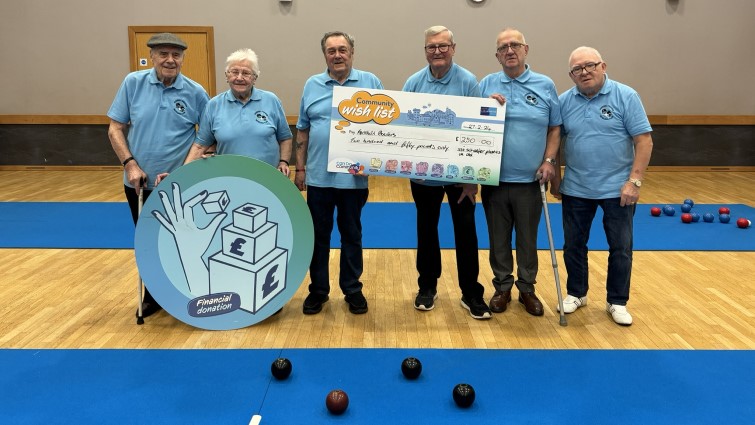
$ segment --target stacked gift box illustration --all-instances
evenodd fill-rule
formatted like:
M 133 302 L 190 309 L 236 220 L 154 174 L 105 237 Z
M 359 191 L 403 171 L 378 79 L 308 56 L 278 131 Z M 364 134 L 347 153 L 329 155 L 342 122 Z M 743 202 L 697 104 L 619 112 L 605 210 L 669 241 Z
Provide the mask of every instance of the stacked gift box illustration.
M 268 208 L 247 202 L 232 211 L 232 223 L 222 228 L 222 250 L 209 257 L 210 293 L 231 292 L 238 293 L 241 299 L 241 308 L 255 314 L 279 293 L 283 292 L 286 286 L 286 277 L 288 250 L 277 246 L 278 224 L 268 220 Z M 221 199 L 227 195 L 223 192 L 220 196 L 219 205 L 227 205 L 228 199 Z

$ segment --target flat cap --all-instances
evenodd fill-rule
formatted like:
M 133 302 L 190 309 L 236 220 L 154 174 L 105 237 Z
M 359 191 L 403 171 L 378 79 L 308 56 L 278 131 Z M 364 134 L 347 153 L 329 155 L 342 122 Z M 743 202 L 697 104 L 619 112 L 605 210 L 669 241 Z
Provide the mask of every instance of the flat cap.
M 153 47 L 161 45 L 168 45 L 177 47 L 185 50 L 188 48 L 187 44 L 180 38 L 174 34 L 170 33 L 161 33 L 153 35 L 148 41 L 147 44 L 148 47 Z

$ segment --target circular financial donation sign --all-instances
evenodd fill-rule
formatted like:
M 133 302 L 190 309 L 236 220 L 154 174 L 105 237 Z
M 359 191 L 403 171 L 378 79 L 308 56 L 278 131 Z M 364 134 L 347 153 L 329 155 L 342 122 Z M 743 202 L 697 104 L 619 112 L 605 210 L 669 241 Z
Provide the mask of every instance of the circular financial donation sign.
M 255 324 L 275 313 L 291 299 L 301 284 L 310 263 L 314 240 L 312 219 L 304 198 L 288 178 L 266 163 L 243 156 L 222 155 L 194 161 L 181 167 L 172 173 L 156 187 L 142 208 L 135 234 L 135 255 L 140 274 L 151 294 L 166 311 L 178 319 L 195 327 L 212 330 L 237 329 Z

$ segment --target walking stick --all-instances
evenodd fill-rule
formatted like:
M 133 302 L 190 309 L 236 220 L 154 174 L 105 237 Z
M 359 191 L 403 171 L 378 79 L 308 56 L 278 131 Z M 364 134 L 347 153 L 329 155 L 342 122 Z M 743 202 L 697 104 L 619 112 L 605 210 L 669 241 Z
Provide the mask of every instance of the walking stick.
M 137 319 L 137 325 L 141 325 L 144 323 L 143 312 L 143 304 L 142 300 L 143 296 L 143 281 L 137 269 L 138 277 L 138 296 Z M 138 216 L 142 215 L 141 214 L 143 203 L 143 187 L 144 181 L 142 177 L 139 182 L 138 201 Z
M 553 239 L 548 206 L 546 195 L 545 183 L 540 183 L 540 189 L 543 206 L 550 249 L 552 264 L 554 272 L 560 316 L 560 320 L 559 322 L 561 326 L 567 326 L 567 321 L 565 317 L 558 268 Z M 538 181 L 541 176 L 538 175 Z

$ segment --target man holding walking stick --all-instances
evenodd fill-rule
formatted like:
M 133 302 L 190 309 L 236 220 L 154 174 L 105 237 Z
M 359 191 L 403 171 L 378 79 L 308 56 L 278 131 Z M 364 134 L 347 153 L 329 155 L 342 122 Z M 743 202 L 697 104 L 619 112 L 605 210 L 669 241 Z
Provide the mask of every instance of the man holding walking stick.
M 128 74 L 121 85 L 107 115 L 111 119 L 108 134 L 113 149 L 124 168 L 124 191 L 130 207 L 134 224 L 138 221 L 139 193 L 142 188 L 144 201 L 149 196 L 158 173 L 172 171 L 180 166 L 196 137 L 196 127 L 209 98 L 203 87 L 180 73 L 187 45 L 182 39 L 172 33 L 161 33 L 151 37 L 148 42 L 153 68 Z M 143 317 L 147 317 L 161 310 L 161 306 L 154 300 L 149 291 L 145 291 L 142 307 Z
M 490 247 L 490 263 L 494 275 L 493 282 L 496 291 L 490 301 L 490 309 L 496 313 L 503 313 L 511 300 L 511 289 L 515 284 L 519 292 L 518 300 L 529 314 L 540 317 L 544 314 L 543 305 L 534 292 L 538 270 L 537 235 L 542 209 L 539 186 L 549 181 L 555 174 L 555 159 L 559 150 L 561 117 L 556 89 L 552 80 L 546 76 L 532 71 L 526 61 L 529 48 L 522 33 L 511 27 L 500 32 L 497 38 L 495 55 L 503 70 L 481 79 L 480 86 L 483 95 L 497 99 L 501 104 L 506 103 L 506 111 L 500 181 L 497 186 L 483 186 L 481 196 L 489 231 Z M 516 246 L 517 278 L 515 282 L 511 239 L 513 230 L 516 231 Z
M 632 264 L 633 220 L 644 173 L 649 163 L 652 150 L 651 127 L 638 93 L 630 87 L 609 79 L 606 73 L 607 66 L 597 49 L 582 46 L 574 50 L 569 57 L 569 74 L 575 86 L 560 95 L 559 100 L 563 120 L 565 169 L 562 183 L 558 172 L 553 182 L 553 188 L 562 194 L 564 238 L 564 260 L 567 272 L 567 296 L 563 303 L 564 313 L 570 313 L 587 304 L 588 280 L 588 240 L 593 219 L 599 206 L 603 211 L 603 223 L 609 248 L 608 266 L 606 284 L 607 288 L 606 311 L 617 324 L 627 326 L 632 325 L 633 319 L 626 307 L 629 297 Z

